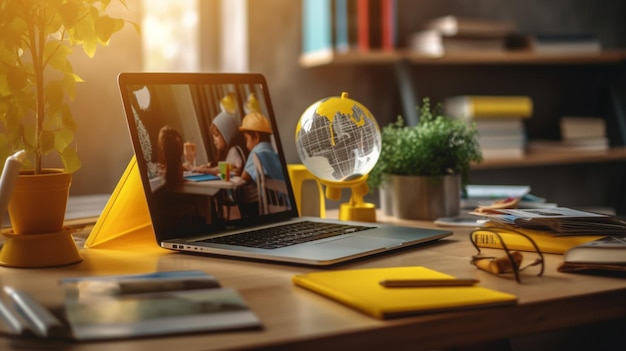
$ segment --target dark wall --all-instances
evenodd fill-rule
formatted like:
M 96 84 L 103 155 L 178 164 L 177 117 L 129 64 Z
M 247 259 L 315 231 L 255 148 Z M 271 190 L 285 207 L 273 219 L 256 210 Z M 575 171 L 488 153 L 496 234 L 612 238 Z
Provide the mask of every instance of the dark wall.
M 301 2 L 292 0 L 249 0 L 250 36 L 250 70 L 265 74 L 268 80 L 276 114 L 280 122 L 280 131 L 289 162 L 299 162 L 294 146 L 293 135 L 297 121 L 304 110 L 312 103 L 324 97 L 339 95 L 343 90 L 369 108 L 382 126 L 396 119 L 402 110 L 393 66 L 375 65 L 303 68 L 298 63 L 301 46 Z M 571 65 L 458 65 L 454 66 L 414 66 L 409 70 L 419 98 L 427 96 L 436 102 L 447 96 L 463 94 L 516 94 L 529 95 L 535 100 L 535 114 L 528 124 L 530 137 L 558 137 L 557 126 L 558 117 L 564 114 L 603 114 L 603 88 L 607 78 L 614 74 L 614 68 Z M 449 14 L 453 15 L 514 20 L 520 31 L 529 33 L 550 32 L 593 32 L 598 34 L 605 48 L 626 48 L 626 2 L 619 0 L 592 1 L 588 0 L 438 0 L 399 0 L 399 36 L 401 44 L 428 19 Z M 565 203 L 580 203 L 580 198 L 572 198 L 562 190 L 546 190 L 552 193 L 540 194 Z M 492 172 L 476 173 L 476 180 L 485 183 L 506 182 L 507 178 Z M 580 178 L 576 185 L 594 189 L 593 180 Z M 531 183 L 531 178 L 510 178 L 511 182 Z M 545 178 L 534 183 L 547 184 L 553 181 Z M 526 173 L 532 178 L 533 169 L 526 169 Z M 610 196 L 599 194 L 603 201 Z M 599 192 L 611 191 L 599 188 Z

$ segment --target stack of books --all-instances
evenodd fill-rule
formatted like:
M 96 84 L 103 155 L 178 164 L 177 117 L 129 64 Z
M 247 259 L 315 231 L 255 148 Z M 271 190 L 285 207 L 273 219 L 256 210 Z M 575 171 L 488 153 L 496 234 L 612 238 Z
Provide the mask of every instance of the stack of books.
M 571 117 L 567 116 L 560 119 L 561 140 L 534 140 L 528 143 L 528 151 L 532 153 L 549 152 L 559 153 L 586 152 L 606 152 L 609 148 L 609 141 L 606 130 L 606 123 L 604 119 L 599 117 Z
M 620 272 L 626 275 L 626 235 L 618 235 L 614 236 L 609 236 L 581 244 L 573 247 L 564 253 L 563 261 L 559 266 L 557 271 L 570 273 L 583 272 L 583 273 Z
M 464 96 L 456 96 L 447 98 L 443 103 L 445 114 L 451 117 L 475 122 L 478 133 L 479 142 L 484 159 L 520 158 L 524 156 L 526 144 L 526 135 L 523 120 L 532 117 L 533 109 L 532 100 L 527 96 L 503 96 L 468 95 Z
M 541 33 L 537 34 L 518 34 L 507 37 L 507 48 L 515 50 L 527 50 L 539 54 L 590 54 L 599 53 L 602 49 L 602 44 L 597 34 L 593 33 Z
M 502 248 L 502 242 L 492 231 L 497 231 L 510 250 L 535 251 L 530 241 L 522 236 L 511 231 L 520 232 L 532 238 L 543 253 L 551 253 L 562 254 L 579 245 L 604 238 L 604 237 L 617 235 L 622 236 L 626 235 L 626 222 L 616 216 L 578 210 L 564 207 L 557 207 L 546 209 L 500 209 L 489 212 L 471 212 L 475 215 L 482 217 L 487 220 L 483 229 L 475 230 L 472 234 L 473 239 L 479 247 L 492 248 Z
M 410 42 L 410 46 L 413 51 L 420 53 L 432 55 L 441 55 L 452 52 L 497 52 L 505 50 L 506 38 L 516 30 L 516 24 L 510 21 L 487 19 L 467 18 L 452 16 L 446 16 L 433 19 L 425 24 L 422 29 L 411 36 Z

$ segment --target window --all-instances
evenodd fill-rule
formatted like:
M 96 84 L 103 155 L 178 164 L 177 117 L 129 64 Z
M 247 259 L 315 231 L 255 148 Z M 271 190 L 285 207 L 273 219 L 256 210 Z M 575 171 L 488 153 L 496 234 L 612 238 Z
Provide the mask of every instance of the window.
M 199 0 L 142 0 L 143 12 L 142 31 L 144 58 L 144 71 L 196 71 L 200 70 L 199 39 Z
M 248 41 L 247 0 L 142 0 L 143 10 L 142 33 L 145 71 L 213 71 L 244 72 L 248 71 Z

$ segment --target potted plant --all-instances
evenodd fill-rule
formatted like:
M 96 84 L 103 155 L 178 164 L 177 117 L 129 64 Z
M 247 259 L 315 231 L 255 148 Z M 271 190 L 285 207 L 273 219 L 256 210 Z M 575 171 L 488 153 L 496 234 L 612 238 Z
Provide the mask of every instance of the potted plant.
M 0 161 L 19 150 L 25 150 L 27 154 L 23 169 L 28 169 L 20 174 L 9 207 L 14 233 L 32 233 L 57 231 L 61 230 L 72 173 L 80 168 L 81 164 L 73 144 L 74 132 L 77 126 L 68 104 L 76 96 L 76 84 L 82 80 L 74 71 L 69 59 L 75 47 L 80 46 L 89 57 L 94 57 L 98 44 L 107 45 L 112 35 L 123 28 L 126 20 L 110 17 L 106 13 L 111 1 L 99 0 L 0 0 Z M 63 199 L 63 203 L 51 205 L 56 211 L 42 208 L 49 202 L 32 191 L 54 189 Z M 63 169 L 42 169 L 42 156 L 58 154 L 63 164 Z M 18 224 L 19 203 L 27 205 L 26 213 L 38 216 L 24 225 Z M 41 181 L 45 181 L 58 177 L 63 178 L 60 184 L 51 186 L 37 184 Z M 61 213 L 61 219 L 49 220 L 42 218 L 45 213 Z M 29 224 L 43 224 L 49 222 L 55 224 L 48 228 L 33 227 Z M 34 201 L 21 200 L 20 195 L 28 194 Z M 23 191 L 19 187 L 24 183 L 28 188 Z M 120 0 L 120 4 L 126 5 L 124 0 Z
M 400 116 L 397 121 L 382 128 L 382 144 L 380 157 L 376 165 L 369 175 L 368 180 L 371 189 L 381 189 L 381 202 L 386 213 L 402 218 L 413 219 L 431 219 L 458 214 L 460 196 L 467 182 L 471 164 L 483 161 L 478 140 L 478 134 L 474 124 L 444 116 L 441 112 L 441 104 L 431 110 L 429 98 L 425 98 L 420 109 L 420 123 L 414 126 L 407 126 Z

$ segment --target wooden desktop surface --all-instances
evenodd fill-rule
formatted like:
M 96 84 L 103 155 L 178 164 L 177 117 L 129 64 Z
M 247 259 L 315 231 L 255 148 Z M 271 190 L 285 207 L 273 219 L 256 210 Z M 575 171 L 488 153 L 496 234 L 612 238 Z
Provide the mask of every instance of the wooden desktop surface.
M 265 325 L 262 330 L 233 331 L 84 343 L 0 337 L 0 349 L 117 350 L 178 350 L 247 349 L 259 348 L 311 350 L 330 349 L 386 349 L 393 344 L 394 350 L 442 348 L 477 343 L 626 317 L 626 279 L 558 273 L 555 269 L 562 259 L 561 255 L 546 255 L 546 271 L 543 277 L 524 276 L 523 285 L 479 271 L 468 263 L 474 250 L 468 240 L 469 229 L 453 227 L 454 235 L 438 242 L 385 254 L 337 266 L 332 269 L 345 269 L 420 265 L 457 276 L 477 278 L 483 286 L 518 295 L 519 303 L 515 306 L 486 308 L 438 313 L 388 320 L 378 320 L 326 298 L 293 285 L 290 278 L 295 274 L 320 270 L 315 268 L 173 253 L 159 248 L 155 244 L 139 245 L 122 250 L 102 249 L 84 249 L 82 263 L 63 267 L 40 269 L 19 269 L 0 267 L 0 281 L 3 286 L 11 286 L 28 291 L 37 299 L 51 308 L 59 308 L 63 300 L 62 292 L 57 283 L 60 278 L 74 276 L 137 273 L 171 270 L 199 269 L 216 276 L 224 286 L 237 288 Z M 379 220 L 413 226 L 434 227 L 431 222 L 401 221 L 379 216 Z

